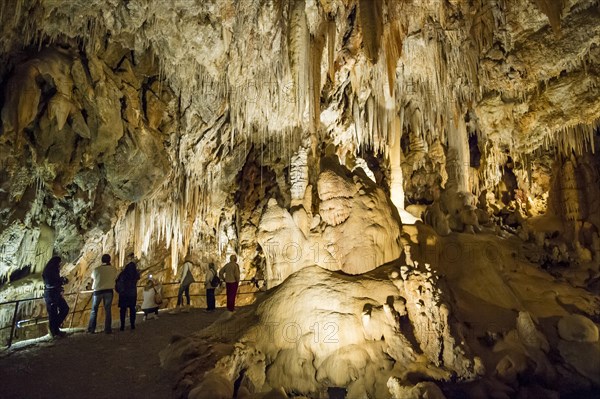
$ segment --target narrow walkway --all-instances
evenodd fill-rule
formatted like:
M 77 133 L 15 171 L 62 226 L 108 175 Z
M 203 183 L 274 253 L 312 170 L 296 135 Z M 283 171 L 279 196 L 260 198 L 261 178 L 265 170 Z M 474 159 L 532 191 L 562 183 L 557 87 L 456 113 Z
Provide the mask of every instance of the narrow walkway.
M 161 313 L 158 319 L 143 321 L 139 314 L 136 329 L 132 331 L 127 327 L 125 331 L 114 330 L 113 334 L 108 335 L 101 332 L 94 334 L 76 333 L 54 341 L 45 341 L 10 353 L 0 358 L 0 397 L 13 399 L 61 398 L 65 399 L 78 398 L 120 399 L 153 398 L 168 399 L 173 397 L 172 380 L 161 370 L 158 352 L 167 346 L 173 334 L 187 336 L 209 325 L 217 319 L 225 310 L 220 309 L 212 313 L 207 313 L 200 309 L 193 309 L 188 313 L 173 314 Z M 97 323 L 102 326 L 102 318 Z

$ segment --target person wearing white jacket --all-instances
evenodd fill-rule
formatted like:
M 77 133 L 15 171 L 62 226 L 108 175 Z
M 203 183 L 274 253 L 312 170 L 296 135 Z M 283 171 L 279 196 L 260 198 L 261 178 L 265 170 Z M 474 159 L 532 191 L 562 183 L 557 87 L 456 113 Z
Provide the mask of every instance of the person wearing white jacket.
M 157 296 L 161 295 L 161 286 L 156 284 L 152 278 L 149 278 L 144 286 L 143 293 L 143 302 L 141 307 L 144 314 L 144 320 L 153 318 L 157 319 L 158 317 L 159 304 L 157 302 Z
M 189 312 L 190 304 L 191 304 L 190 297 L 190 285 L 195 281 L 192 273 L 192 269 L 193 265 L 190 261 L 185 261 L 183 265 L 182 270 L 180 276 L 180 284 L 176 308 L 169 312 L 171 314 L 175 314 L 181 309 L 185 312 Z M 183 307 L 183 294 L 185 294 L 187 302 L 187 306 Z
M 230 312 L 234 312 L 235 308 L 235 301 L 240 280 L 240 269 L 237 263 L 237 255 L 230 255 L 230 262 L 225 265 L 219 272 L 219 277 L 226 282 L 227 308 Z
M 93 293 L 92 309 L 90 314 L 90 318 L 87 331 L 89 333 L 95 333 L 97 314 L 99 308 L 100 302 L 104 302 L 105 316 L 105 323 L 104 332 L 108 334 L 112 333 L 112 321 L 111 308 L 114 294 L 115 282 L 117 275 L 117 270 L 111 264 L 111 258 L 109 254 L 104 254 L 101 259 L 103 264 L 93 269 L 91 276 L 93 283 L 92 287 Z

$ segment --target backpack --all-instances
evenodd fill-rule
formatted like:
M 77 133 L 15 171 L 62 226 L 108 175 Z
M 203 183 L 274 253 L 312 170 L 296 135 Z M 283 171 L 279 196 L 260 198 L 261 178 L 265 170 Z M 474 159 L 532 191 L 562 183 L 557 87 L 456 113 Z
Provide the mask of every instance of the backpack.
M 220 285 L 221 281 L 217 274 L 215 273 L 213 277 L 210 282 L 211 286 L 214 288 L 218 287 Z
M 117 293 L 122 294 L 124 293 L 126 288 L 125 285 L 125 280 L 122 275 L 119 275 L 116 281 L 115 288 L 117 292 Z
M 157 305 L 161 305 L 162 303 L 163 302 L 161 293 L 155 288 L 154 287 L 155 296 L 154 300 Z

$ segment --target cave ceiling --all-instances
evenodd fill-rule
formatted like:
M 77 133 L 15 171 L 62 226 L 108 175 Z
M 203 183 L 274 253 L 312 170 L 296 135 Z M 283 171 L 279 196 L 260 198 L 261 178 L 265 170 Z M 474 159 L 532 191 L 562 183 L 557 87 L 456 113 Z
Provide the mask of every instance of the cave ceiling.
M 238 0 L 184 0 L 162 1 L 134 0 L 3 0 L 1 9 L 0 80 L 3 89 L 0 163 L 5 172 L 1 193 L 3 234 L 21 243 L 28 239 L 41 245 L 43 234 L 75 259 L 84 246 L 125 249 L 119 234 L 135 235 L 135 252 L 145 252 L 153 239 L 178 247 L 171 255 L 174 263 L 194 245 L 189 237 L 216 232 L 233 205 L 238 177 L 253 148 L 263 153 L 259 161 L 281 172 L 300 145 L 315 151 L 324 144 L 336 144 L 337 154 L 356 154 L 367 149 L 386 158 L 392 144 L 403 132 L 421 138 L 431 149 L 439 142 L 445 147 L 464 120 L 469 134 L 478 136 L 483 156 L 492 167 L 505 161 L 505 153 L 522 160 L 542 148 L 565 154 L 591 147 L 600 112 L 600 7 L 596 0 Z M 134 216 L 129 212 L 131 204 L 138 204 Z M 133 220 L 140 227 L 132 234 Z

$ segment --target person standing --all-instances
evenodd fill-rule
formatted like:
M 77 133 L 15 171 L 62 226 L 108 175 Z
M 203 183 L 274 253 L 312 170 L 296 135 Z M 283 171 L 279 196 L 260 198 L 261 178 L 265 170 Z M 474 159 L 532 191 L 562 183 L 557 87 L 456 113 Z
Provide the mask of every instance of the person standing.
M 60 276 L 61 257 L 57 256 L 53 256 L 48 262 L 44 268 L 42 275 L 45 287 L 44 292 L 44 297 L 46 304 L 49 322 L 50 335 L 54 338 L 67 336 L 65 332 L 60 330 L 60 327 L 67 315 L 69 310 L 69 306 L 63 296 L 63 285 L 69 281 L 65 278 Z
M 237 255 L 230 255 L 230 262 L 225 265 L 219 272 L 219 277 L 226 282 L 227 305 L 227 309 L 232 313 L 235 309 L 235 301 L 239 284 L 240 278 L 240 271 L 239 266 L 237 263 Z
M 195 281 L 192 272 L 192 263 L 189 261 L 185 261 L 181 272 L 180 279 L 180 284 L 176 308 L 170 313 L 172 314 L 177 313 L 181 308 L 185 312 L 189 312 L 190 302 L 190 285 Z M 187 306 L 185 308 L 183 305 L 183 294 L 185 294 L 187 302 Z
M 220 284 L 213 285 L 213 280 L 217 275 L 216 267 L 214 263 L 210 262 L 208 266 L 208 269 L 206 273 L 206 278 L 205 283 L 206 293 L 207 311 L 213 311 L 216 309 L 215 292 L 215 288 Z
M 87 331 L 89 333 L 95 333 L 96 326 L 97 312 L 101 302 L 104 301 L 105 317 L 105 323 L 104 332 L 108 334 L 112 333 L 112 323 L 111 310 L 117 273 L 116 269 L 111 264 L 111 258 L 109 254 L 104 254 L 101 259 L 103 263 L 92 271 L 91 277 L 93 281 L 92 287 L 93 293 L 92 309 L 90 314 L 90 318 Z
M 116 283 L 116 288 L 119 295 L 119 300 L 118 305 L 120 309 L 120 330 L 123 331 L 125 327 L 125 320 L 127 309 L 129 309 L 129 317 L 131 330 L 135 329 L 137 295 L 137 282 L 140 278 L 140 275 L 136 265 L 134 255 L 130 253 L 129 258 L 130 262 L 126 265 L 124 269 L 117 278 Z

